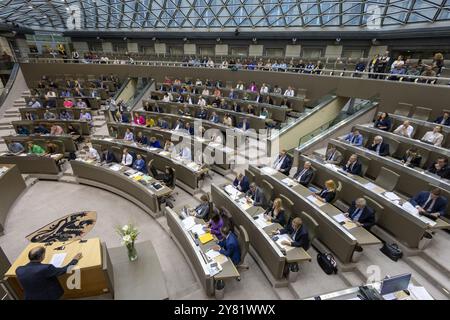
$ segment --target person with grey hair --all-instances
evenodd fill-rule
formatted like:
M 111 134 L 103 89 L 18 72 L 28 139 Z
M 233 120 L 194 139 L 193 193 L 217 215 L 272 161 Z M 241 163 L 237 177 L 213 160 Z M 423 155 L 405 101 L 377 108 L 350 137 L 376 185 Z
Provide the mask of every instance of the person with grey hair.
M 310 161 L 306 161 L 304 164 L 303 168 L 299 168 L 293 178 L 293 179 L 299 183 L 304 186 L 308 186 L 310 182 L 311 182 L 314 175 L 314 170 L 312 169 L 312 165 Z
M 379 136 L 375 136 L 373 142 L 368 148 L 368 149 L 377 153 L 378 155 L 383 156 L 389 155 L 389 144 L 383 142 L 383 137 Z
M 246 193 L 247 198 L 252 200 L 253 201 L 253 205 L 256 206 L 265 207 L 266 203 L 264 194 L 263 190 L 259 187 L 258 187 L 254 181 L 250 185 L 249 189 Z
M 353 201 L 346 215 L 354 222 L 358 225 L 363 227 L 369 230 L 375 223 L 375 213 L 373 209 L 367 206 L 367 201 L 363 198 L 358 198 L 354 201 Z

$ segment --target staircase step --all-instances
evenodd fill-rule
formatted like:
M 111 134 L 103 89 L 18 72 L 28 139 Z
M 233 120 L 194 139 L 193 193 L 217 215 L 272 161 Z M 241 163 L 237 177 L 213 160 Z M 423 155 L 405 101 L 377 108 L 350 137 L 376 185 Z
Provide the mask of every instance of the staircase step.
M 16 109 L 13 108 L 5 110 L 5 114 L 13 114 L 20 115 L 20 112 Z

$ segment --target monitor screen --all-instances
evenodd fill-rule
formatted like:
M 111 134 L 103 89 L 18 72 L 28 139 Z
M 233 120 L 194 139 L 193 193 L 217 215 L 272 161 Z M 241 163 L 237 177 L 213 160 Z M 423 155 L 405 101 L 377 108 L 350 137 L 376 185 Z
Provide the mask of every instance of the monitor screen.
M 385 279 L 383 281 L 381 288 L 381 295 L 384 295 L 400 291 L 407 289 L 411 278 L 411 274 L 402 274 L 404 275 L 400 275 Z

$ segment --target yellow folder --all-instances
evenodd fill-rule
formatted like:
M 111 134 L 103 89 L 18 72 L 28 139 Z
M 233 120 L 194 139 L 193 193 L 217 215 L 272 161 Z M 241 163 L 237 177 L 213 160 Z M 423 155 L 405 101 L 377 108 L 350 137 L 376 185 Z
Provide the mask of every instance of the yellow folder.
M 205 244 L 214 239 L 211 233 L 206 233 L 200 236 L 199 237 L 200 242 L 203 244 Z

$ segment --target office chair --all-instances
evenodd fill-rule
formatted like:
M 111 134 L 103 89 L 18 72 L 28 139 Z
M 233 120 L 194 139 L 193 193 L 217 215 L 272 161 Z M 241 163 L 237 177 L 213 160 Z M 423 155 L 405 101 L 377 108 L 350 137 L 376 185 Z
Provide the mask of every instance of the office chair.
M 411 118 L 416 119 L 427 121 L 429 120 L 432 110 L 428 108 L 420 107 L 415 107 L 415 109 L 411 117 Z
M 375 218 L 375 224 L 377 224 L 384 210 L 384 207 L 370 197 L 365 195 L 363 197 L 366 201 L 368 207 L 372 208 L 374 210 Z
M 232 231 L 233 229 L 234 231 L 235 227 L 234 221 L 231 214 L 225 207 L 221 207 L 219 211 L 222 218 L 224 222 L 224 225 L 228 225 Z
M 398 115 L 408 117 L 412 109 L 413 105 L 411 104 L 400 102 L 399 102 L 397 107 L 394 112 L 395 115 Z
M 278 196 L 282 199 L 283 207 L 285 211 L 285 221 L 288 222 L 290 221 L 292 216 L 293 216 L 293 211 L 294 205 L 293 201 L 284 195 L 282 194 L 281 194 Z
M 384 167 L 381 167 L 380 171 L 375 181 L 375 184 L 387 190 L 388 191 L 393 191 L 395 188 L 398 182 L 400 175 Z
M 318 228 L 319 225 L 315 219 L 305 212 L 303 210 L 299 215 L 299 216 L 302 220 L 308 231 L 308 235 L 310 243 L 311 244 L 317 236 L 317 232 Z
M 245 264 L 245 258 L 249 250 L 249 242 L 250 242 L 248 234 L 244 227 L 241 224 L 238 229 L 239 230 L 236 230 L 239 246 L 241 255 L 240 256 L 240 261 L 238 265 L 236 267 L 239 269 L 243 269 L 247 270 L 249 269 L 249 265 Z M 240 281 L 240 277 L 238 277 L 236 281 Z

